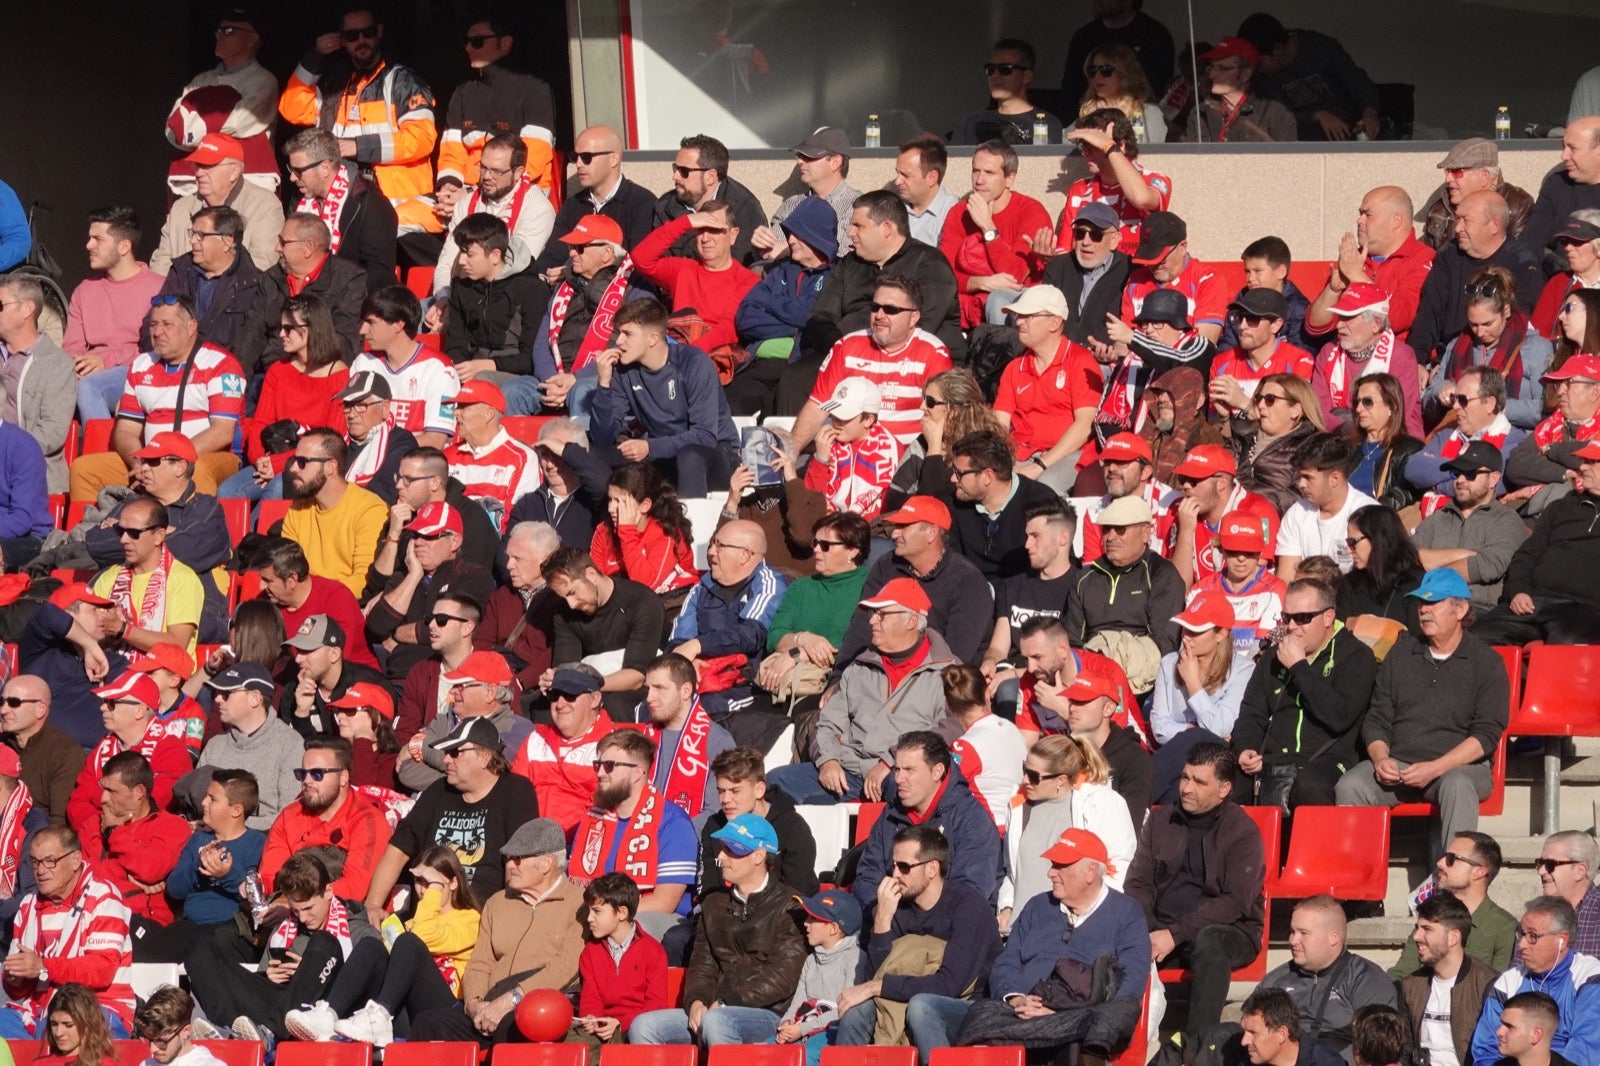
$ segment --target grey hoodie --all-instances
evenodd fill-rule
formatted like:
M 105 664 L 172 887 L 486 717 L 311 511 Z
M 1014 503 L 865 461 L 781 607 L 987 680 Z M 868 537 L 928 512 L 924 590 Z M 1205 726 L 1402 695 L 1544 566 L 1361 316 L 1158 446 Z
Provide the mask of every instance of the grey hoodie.
M 199 767 L 248 770 L 255 775 L 259 788 L 258 812 L 246 820 L 249 828 L 267 831 L 283 807 L 299 798 L 300 788 L 292 773 L 301 765 L 304 748 L 303 738 L 292 727 L 269 708 L 267 720 L 253 734 L 245 735 L 233 727 L 206 742 L 198 762 Z
M 814 948 L 804 963 L 795 994 L 782 1018 L 784 1022 L 794 1020 L 800 1007 L 808 1000 L 824 1001 L 834 1005 L 844 990 L 856 984 L 857 967 L 861 952 L 856 935 L 847 935 L 830 948 Z M 838 1021 L 838 1011 L 831 1006 L 825 1012 L 809 1017 L 802 1025 L 803 1034 L 809 1036 Z

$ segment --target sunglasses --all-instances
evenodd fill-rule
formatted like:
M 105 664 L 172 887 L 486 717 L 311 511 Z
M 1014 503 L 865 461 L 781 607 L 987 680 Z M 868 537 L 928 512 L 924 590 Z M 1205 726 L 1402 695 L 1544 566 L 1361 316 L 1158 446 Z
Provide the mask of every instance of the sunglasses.
M 609 775 L 615 773 L 618 768 L 639 768 L 640 764 L 607 759 L 595 759 L 592 763 L 593 768 L 598 772 L 603 772 Z
M 1066 776 L 1064 773 L 1051 773 L 1047 774 L 1029 769 L 1023 769 L 1023 776 L 1028 784 L 1036 786 L 1044 781 L 1059 778 Z
M 1102 228 L 1087 224 L 1074 224 L 1072 228 L 1072 235 L 1075 240 L 1085 240 L 1100 241 L 1106 231 Z
M 1371 539 L 1365 536 L 1358 536 L 1356 537 L 1349 537 L 1345 538 L 1346 546 L 1353 552 L 1358 544 Z
M 299 332 L 308 328 L 305 324 L 286 322 L 280 324 L 277 329 L 280 334 L 285 334 Z
M 113 532 L 119 539 L 125 537 L 132 539 L 136 539 L 159 527 L 133 527 L 116 524 L 111 527 Z
M 906 307 L 890 304 L 885 304 L 873 302 L 868 305 L 871 312 L 876 313 L 880 313 L 892 316 L 912 311 L 914 308 Z
M 1458 393 L 1453 398 L 1454 405 L 1460 408 L 1464 409 L 1472 402 L 1484 398 L 1481 396 L 1473 396 L 1471 397 Z
M 328 457 L 306 456 L 295 455 L 288 460 L 288 464 L 298 469 L 303 469 L 315 463 L 325 463 L 333 460 Z
M 1281 617 L 1284 621 L 1303 626 L 1308 625 L 1323 614 L 1324 610 L 1305 612 L 1282 612 Z
M 317 160 L 301 166 L 288 165 L 287 168 L 294 177 L 303 177 L 306 172 L 332 160 Z
M 464 39 L 467 45 L 475 49 L 481 49 L 488 41 L 498 39 L 503 35 L 497 34 L 485 34 L 481 35 L 469 35 Z
M 1465 294 L 1470 298 L 1490 298 L 1503 295 L 1504 291 L 1499 280 L 1491 280 L 1479 284 L 1467 283 L 1464 287 Z
M 1026 71 L 1033 68 L 1017 63 L 1005 62 L 995 63 L 991 62 L 983 65 L 984 73 L 990 76 L 995 75 L 1010 76 L 1019 71 Z
M 844 542 L 818 538 L 814 539 L 813 548 L 820 548 L 825 551 L 835 548 L 845 546 Z
M 363 706 L 357 707 L 342 707 L 332 708 L 336 715 L 342 717 L 347 717 L 356 715 L 363 712 L 367 712 L 377 714 L 374 708 Z
M 1098 64 L 1085 66 L 1085 75 L 1092 77 L 1108 77 L 1116 74 L 1116 68 L 1109 64 Z
M 948 405 L 949 401 L 935 398 L 924 394 L 922 398 L 922 406 L 931 410 L 939 407 Z
M 0 703 L 9 708 L 16 709 L 26 704 L 35 703 L 42 703 L 43 699 L 28 699 L 11 696 L 0 698 Z
M 1229 315 L 1235 323 L 1247 324 L 1253 327 L 1268 322 L 1280 320 L 1275 316 L 1267 315 L 1257 315 L 1242 311 L 1234 311 Z
M 1377 404 L 1377 399 L 1371 396 L 1363 396 L 1356 399 L 1356 406 L 1363 408 L 1374 408 Z
M 1582 864 L 1580 860 L 1558 860 L 1541 858 L 1535 861 L 1534 865 L 1537 870 L 1544 873 L 1553 873 L 1556 868 L 1569 865 L 1578 865 Z
M 1441 856 L 1447 868 L 1452 867 L 1459 862 L 1473 867 L 1480 867 L 1484 864 L 1481 863 L 1456 853 L 1447 851 Z
M 715 168 L 701 167 L 689 167 L 674 164 L 672 168 L 674 175 L 681 179 L 687 179 L 691 174 L 707 172 Z
M 353 43 L 365 39 L 371 40 L 378 38 L 379 30 L 376 24 L 343 30 L 340 38 L 346 43 Z
M 150 303 L 150 307 L 176 306 L 179 302 L 181 298 L 178 294 L 162 294 L 151 298 Z
M 581 164 L 588 165 L 596 158 L 616 154 L 616 150 L 605 150 L 603 151 L 586 151 L 573 153 L 573 157 Z
M 219 37 L 229 37 L 243 33 L 251 33 L 255 32 L 247 27 L 235 25 L 224 25 L 216 28 L 214 36 Z
M 294 768 L 291 773 L 297 782 L 304 782 L 308 777 L 315 782 L 320 783 L 327 777 L 340 772 L 338 768 Z
M 908 875 L 915 869 L 919 867 L 937 860 L 924 860 L 914 863 L 910 863 L 897 860 L 892 862 L 892 866 L 894 870 L 903 876 Z
M 1265 406 L 1270 408 L 1279 402 L 1289 402 L 1289 398 L 1285 396 L 1277 394 L 1258 393 L 1253 399 L 1256 404 Z
M 464 622 L 469 621 L 463 617 L 440 613 L 434 613 L 427 616 L 426 621 L 435 626 L 442 628 L 447 624 L 451 622 Z

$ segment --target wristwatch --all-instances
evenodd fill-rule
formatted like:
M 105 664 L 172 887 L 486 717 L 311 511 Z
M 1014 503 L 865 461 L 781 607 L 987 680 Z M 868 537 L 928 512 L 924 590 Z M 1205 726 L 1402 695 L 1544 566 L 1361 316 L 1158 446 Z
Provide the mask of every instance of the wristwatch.
M 983 231 L 982 235 L 984 242 L 991 242 L 998 237 L 998 230 L 993 228 Z

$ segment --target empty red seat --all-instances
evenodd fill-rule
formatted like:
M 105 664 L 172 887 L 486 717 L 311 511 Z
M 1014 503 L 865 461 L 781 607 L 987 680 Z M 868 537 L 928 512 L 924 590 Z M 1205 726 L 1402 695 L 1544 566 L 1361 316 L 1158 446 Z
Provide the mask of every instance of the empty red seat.
M 930 1066 L 1024 1066 L 1024 1049 L 1019 1046 L 985 1046 L 981 1047 L 948 1047 L 934 1048 L 930 1055 Z
M 685 967 L 670 967 L 668 971 L 667 986 L 667 1002 L 670 1007 L 680 1007 L 684 1006 L 681 1000 L 686 973 Z
M 256 532 L 263 534 L 269 533 L 272 526 L 284 518 L 290 508 L 292 501 L 285 499 L 263 499 L 258 506 L 258 516 L 256 526 Z
M 543 426 L 554 419 L 554 415 L 533 415 L 529 416 L 507 416 L 503 418 L 501 424 L 511 438 L 532 445 L 537 443 L 539 433 Z
M 1515 719 L 1523 696 L 1524 678 L 1524 663 L 1525 649 L 1517 646 L 1496 646 L 1494 650 L 1499 654 L 1506 669 L 1509 683 L 1511 717 Z
M 118 1066 L 138 1066 L 149 1054 L 149 1044 L 145 1040 L 113 1040 L 116 1059 Z
M 604 1044 L 601 1051 L 601 1066 L 697 1066 L 698 1048 L 694 1045 L 654 1045 Z
M 829 1046 L 822 1048 L 821 1066 L 917 1066 L 917 1048 L 910 1046 Z
M 1520 702 L 1513 700 L 1508 732 L 1517 736 L 1600 736 L 1600 699 L 1595 698 L 1600 689 L 1600 646 L 1573 646 L 1540 644 L 1529 649 L 1525 688 Z
M 1281 870 L 1282 829 L 1283 813 L 1280 807 L 1274 806 L 1249 805 L 1241 807 L 1256 823 L 1263 840 L 1265 883 L 1266 890 L 1270 893 L 1275 893 L 1274 887 Z
M 715 1045 L 709 1048 L 707 1066 L 805 1066 L 805 1048 L 802 1044 L 792 1043 L 783 1045 L 773 1044 L 744 1046 L 740 1045 Z
M 277 1047 L 274 1066 L 372 1066 L 372 1045 L 364 1043 L 344 1042 L 284 1042 Z
M 867 840 L 873 827 L 882 816 L 888 804 L 867 802 L 863 801 L 859 803 L 853 844 L 858 846 Z
M 223 513 L 231 544 L 236 548 L 249 530 L 250 501 L 243 498 L 220 498 L 218 502 Z
M 1387 892 L 1390 820 L 1388 809 L 1375 806 L 1307 806 L 1298 806 L 1293 813 L 1288 857 L 1273 892 L 1274 896 L 1301 899 L 1326 893 L 1340 899 L 1383 900 Z
M 263 1066 L 264 1058 L 264 1047 L 260 1042 L 249 1040 L 195 1040 L 195 1044 L 206 1049 L 228 1066 Z
M 68 433 L 63 446 L 63 460 L 69 466 L 81 454 L 81 447 L 82 427 L 76 418 L 70 422 Z
M 429 299 L 432 295 L 434 268 L 426 266 L 412 266 L 404 270 L 402 282 L 418 299 L 424 301 Z
M 83 424 L 82 454 L 93 454 L 109 451 L 114 419 L 92 419 Z
M 489 1066 L 586 1066 L 588 1047 L 579 1043 L 501 1043 L 493 1047 Z M 454 1044 L 438 1043 L 394 1044 L 385 1052 L 384 1066 L 397 1066 L 390 1056 L 392 1049 L 404 1046 L 416 1046 L 422 1053 L 409 1063 L 401 1062 L 398 1066 L 475 1066 L 478 1048 L 475 1043 Z M 447 1062 L 429 1053 L 432 1048 L 465 1048 L 472 1057 L 459 1061 L 452 1056 Z

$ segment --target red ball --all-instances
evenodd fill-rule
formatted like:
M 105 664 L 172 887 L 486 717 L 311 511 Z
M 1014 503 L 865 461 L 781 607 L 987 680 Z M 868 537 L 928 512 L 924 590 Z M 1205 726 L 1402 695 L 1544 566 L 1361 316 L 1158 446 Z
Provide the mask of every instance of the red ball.
M 573 1009 L 570 1000 L 558 990 L 546 989 L 533 989 L 526 993 L 516 1008 L 516 1024 L 521 1034 L 532 1042 L 552 1042 L 561 1040 L 567 1035 L 573 1019 Z

